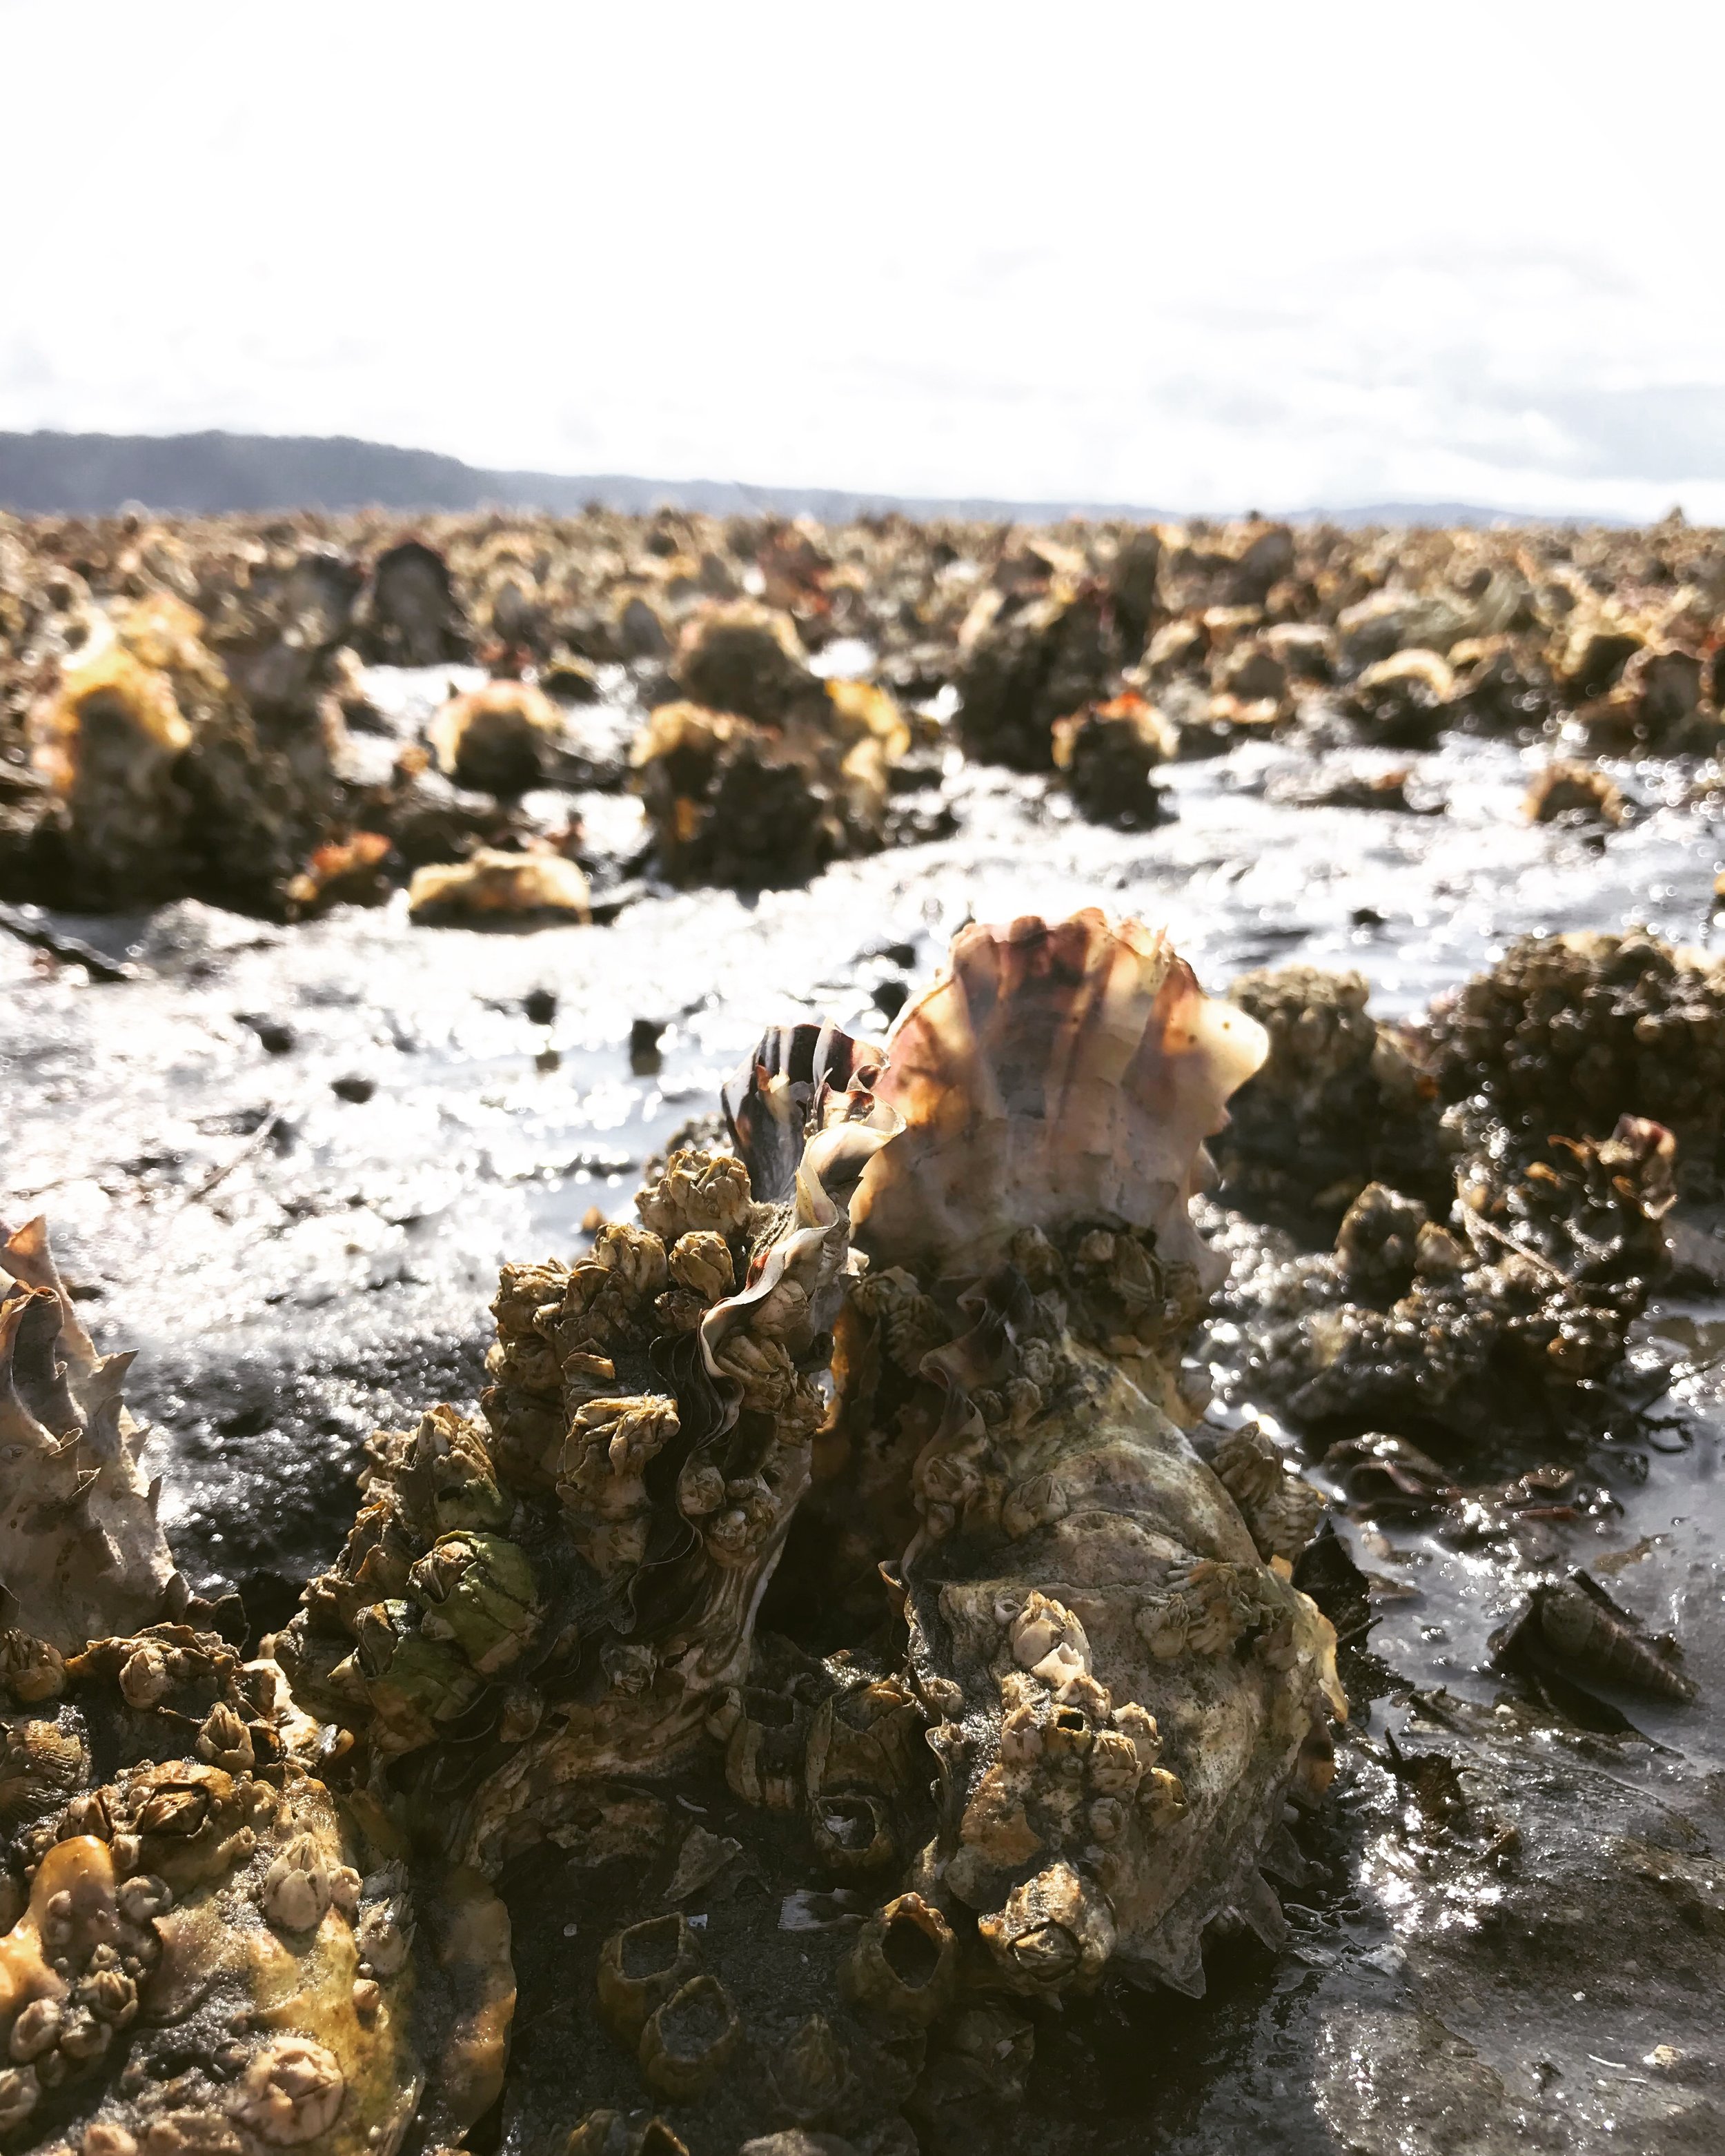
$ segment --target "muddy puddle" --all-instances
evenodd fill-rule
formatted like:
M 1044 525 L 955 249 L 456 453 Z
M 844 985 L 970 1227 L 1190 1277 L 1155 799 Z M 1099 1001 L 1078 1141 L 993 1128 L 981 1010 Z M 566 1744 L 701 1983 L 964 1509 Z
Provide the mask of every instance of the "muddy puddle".
M 767 1021 L 804 1011 L 878 1033 L 963 921 L 1097 902 L 1167 923 L 1209 987 L 1250 968 L 1300 961 L 1363 972 L 1380 1013 L 1413 1011 L 1482 965 L 1517 932 L 1645 923 L 1677 942 L 1706 942 L 1725 839 L 1690 796 L 1692 766 L 1613 767 L 1636 811 L 1609 839 L 1522 819 L 1532 752 L 1455 737 L 1407 765 L 1416 813 L 1293 805 L 1281 796 L 1314 767 L 1273 747 L 1173 767 L 1173 821 L 1134 836 L 1088 827 L 1041 783 L 966 766 L 948 777 L 957 836 L 836 866 L 805 890 L 644 895 L 605 926 L 498 935 L 409 926 L 402 903 L 284 929 L 185 902 L 147 918 L 53 921 L 129 971 L 113 981 L 0 935 L 0 1212 L 48 1214 L 98 1342 L 141 1350 L 135 1383 L 179 1558 L 203 1588 L 239 1587 L 260 1627 L 285 1620 L 304 1577 L 340 1543 L 362 1436 L 436 1399 L 476 1395 L 499 1260 L 576 1248 L 594 1214 L 626 1214 L 644 1163 L 696 1114 Z M 1331 1805 L 1300 1831 L 1307 1876 L 1285 1892 L 1294 1938 L 1285 1954 L 1219 1942 L 1205 1999 L 1113 1994 L 1040 2020 L 1033 2099 L 999 2145 L 1052 2150 L 1456 2151 L 1725 2148 L 1717 2014 L 1725 1975 L 1725 1865 L 1720 1861 L 1725 1624 L 1717 1445 L 1725 1415 L 1725 1223 L 1685 1212 L 1677 1282 L 1640 1327 L 1625 1391 L 1646 1406 L 1581 1462 L 1589 1502 L 1521 1538 L 1465 1547 L 1422 1524 L 1336 1522 L 1369 1588 L 1381 1696 L 1358 1701 Z M 1652 1630 L 1676 1634 L 1701 1697 L 1689 1707 L 1626 1695 L 1590 1729 L 1554 1713 L 1491 1668 L 1490 1640 L 1540 1577 L 1584 1566 Z M 1219 1420 L 1255 1407 L 1219 1327 L 1204 1343 Z M 379 708 L 411 720 L 414 681 L 377 682 Z M 619 854 L 630 846 L 630 804 L 601 795 Z

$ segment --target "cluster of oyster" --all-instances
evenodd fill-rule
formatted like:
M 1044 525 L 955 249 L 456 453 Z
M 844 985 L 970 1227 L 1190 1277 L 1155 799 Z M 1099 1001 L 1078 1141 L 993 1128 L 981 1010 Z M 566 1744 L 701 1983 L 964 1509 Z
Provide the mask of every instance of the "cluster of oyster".
M 283 1636 L 243 1664 L 164 1574 L 136 1614 L 54 1618 L 41 1583 L 22 1580 L 4 1657 L 23 1788 L 13 1804 L 10 2123 L 17 2145 L 75 2144 L 88 2155 L 396 2147 L 408 2124 L 453 2140 L 502 2093 L 504 2133 L 589 2152 L 731 2148 L 774 2132 L 829 2133 L 873 2156 L 909 2151 L 911 2128 L 1026 2087 L 1040 2013 L 1114 1976 L 1199 1990 L 1205 1930 L 1243 1924 L 1276 1943 L 1282 1920 L 1266 1876 L 1290 1862 L 1284 1805 L 1322 1796 L 1341 1698 L 1329 1626 L 1291 1578 L 1321 1502 L 1264 1438 L 1244 1430 L 1199 1455 L 1180 1353 L 1218 1270 L 1189 1214 L 1228 1097 L 1264 1057 L 1262 1029 L 1238 1006 L 1209 1000 L 1162 936 L 1094 914 L 963 932 L 942 978 L 906 1010 L 883 1052 L 813 1024 L 770 1032 L 725 1093 L 729 1145 L 681 1147 L 582 1259 L 506 1267 L 480 1415 L 434 1406 L 413 1430 L 377 1435 L 352 1533 Z M 62 1341 L 25 1371 L 39 1406 L 71 1373 L 70 1306 L 49 1286 L 23 1296 Z M 504 2067 L 517 1984 L 522 2035 L 513 2071 Z
M 1474 1424 L 1569 1419 L 1622 1361 L 1630 1330 L 1670 1264 L 1662 1220 L 1678 1195 L 1679 1160 L 1691 1184 L 1710 1184 L 1718 1127 L 1705 1074 L 1725 1009 L 1707 963 L 1637 935 L 1524 939 L 1414 1028 L 1380 1026 L 1370 1015 L 1363 979 L 1299 967 L 1241 977 L 1230 995 L 1267 1026 L 1271 1054 L 1240 1093 L 1220 1149 L 1222 1199 L 1310 1248 L 1314 1230 L 1333 1245 L 1300 1255 L 1247 1232 L 1229 1291 L 1257 1393 L 1303 1425 L 1346 1421 L 1363 1430 L 1448 1427 L 1463 1439 Z
M 972 757 L 1054 777 L 1086 816 L 1140 827 L 1164 814 L 1158 767 L 1268 734 L 1421 748 L 1449 727 L 1558 740 L 1566 752 L 1534 782 L 1529 815 L 1620 822 L 1625 808 L 1594 756 L 1715 752 L 1719 743 L 1725 549 L 1674 521 L 1646 531 L 1347 531 L 1263 523 L 1017 526 L 883 519 L 845 526 L 670 512 L 635 519 L 596 511 L 572 521 L 527 515 L 425 519 L 411 532 L 381 516 L 0 521 L 0 880 L 18 895 L 114 906 L 187 890 L 280 911 L 382 896 L 422 867 L 443 870 L 424 915 L 495 914 L 516 902 L 494 870 L 469 904 L 464 864 L 481 849 L 583 865 L 568 793 L 631 780 L 644 799 L 658 868 L 671 880 L 757 885 L 800 879 L 837 856 L 939 833 L 952 816 L 939 789 L 950 694 L 954 742 Z M 381 778 L 347 731 L 391 732 L 365 697 L 364 664 L 432 667 L 460 660 L 486 665 L 490 683 L 449 703 Z M 578 710 L 598 698 L 638 717 L 632 758 L 583 747 Z M 579 917 L 572 877 L 554 865 L 524 874 L 518 911 Z M 866 680 L 827 683 L 814 669 L 823 650 L 850 638 L 866 644 Z

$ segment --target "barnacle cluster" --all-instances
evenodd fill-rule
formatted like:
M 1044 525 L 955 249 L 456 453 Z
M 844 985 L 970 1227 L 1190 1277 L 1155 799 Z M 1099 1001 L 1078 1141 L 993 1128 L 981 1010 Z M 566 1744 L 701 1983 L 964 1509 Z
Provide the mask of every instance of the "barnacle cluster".
M 1430 1021 L 1432 1065 L 1445 1098 L 1461 1101 L 1478 1091 L 1507 1123 L 1537 1137 L 1552 1132 L 1602 1138 L 1624 1114 L 1654 1117 L 1678 1133 L 1686 1173 L 1713 1168 L 1720 1137 L 1720 1099 L 1725 1080 L 1725 991 L 1716 961 L 1700 952 L 1675 947 L 1643 930 L 1622 934 L 1589 932 L 1517 940 L 1496 965 L 1438 1003 Z
M 1638 1030 L 1651 993 L 1705 1016 L 1712 992 L 1705 969 L 1646 937 L 1528 940 L 1461 989 L 1419 1031 L 1380 1028 L 1368 1014 L 1364 980 L 1299 968 L 1244 977 L 1230 993 L 1267 1025 L 1271 1054 L 1240 1096 L 1235 1127 L 1223 1138 L 1223 1198 L 1250 1215 L 1328 1231 L 1343 1204 L 1332 1247 L 1316 1255 L 1261 1258 L 1237 1274 L 1230 1291 L 1247 1323 L 1245 1354 L 1260 1393 L 1308 1423 L 1340 1416 L 1366 1430 L 1396 1415 L 1433 1419 L 1462 1431 L 1491 1402 L 1499 1419 L 1520 1401 L 1537 1415 L 1556 1412 L 1615 1368 L 1669 1260 L 1661 1221 L 1676 1198 L 1681 1147 L 1671 1129 L 1626 1104 L 1647 1098 L 1679 1121 L 1674 1091 L 1689 1082 L 1644 1055 Z M 1615 962 L 1621 968 L 1615 988 L 1572 993 Z M 1686 1127 L 1706 1132 L 1712 1102 L 1695 1102 Z
M 1296 966 L 1248 973 L 1230 983 L 1228 997 L 1265 1028 L 1269 1048 L 1263 1065 L 1240 1087 L 1215 1149 L 1224 1196 L 1231 1203 L 1273 1216 L 1313 1216 L 1333 1223 L 1373 1178 L 1429 1194 L 1448 1180 L 1436 1114 L 1437 1087 L 1403 1033 L 1378 1023 L 1368 1009 L 1368 988 L 1363 976 Z
M 639 1199 L 639 1225 L 608 1225 L 582 1261 L 506 1267 L 494 1306 L 498 1332 L 482 1420 L 435 1407 L 415 1430 L 374 1438 L 364 1506 L 337 1564 L 314 1582 L 280 1650 L 300 1697 L 360 1737 L 377 1771 L 409 1779 L 452 1854 L 494 1870 L 538 1839 L 558 1840 L 604 1779 L 661 1768 L 698 1743 L 720 1697 L 745 1678 L 753 1609 L 809 1476 L 813 1439 L 824 1414 L 823 1348 L 848 1279 L 845 1197 L 866 1154 L 885 1137 L 865 1081 L 873 1065 L 812 1027 L 785 1037 L 736 1105 L 747 1157 L 680 1149 Z
M 512 1984 L 501 1907 L 476 1875 L 421 1866 L 411 1887 L 398 1843 L 380 1823 L 375 1844 L 322 1777 L 326 1747 L 267 1653 L 249 1662 L 203 1620 L 164 1545 L 134 1457 L 140 1438 L 119 1394 L 129 1356 L 96 1358 L 65 1292 L 39 1222 L 0 1241 L 11 1286 L 0 1302 L 0 1414 L 9 1468 L 0 1568 L 8 1603 L 0 1645 L 0 2130 L 9 2146 L 75 2147 L 89 2156 L 173 2156 L 199 2150 L 234 2156 L 289 2145 L 333 2153 L 395 2148 L 417 2113 L 453 2138 L 489 2105 L 501 2082 Z M 415 1946 L 415 1900 L 426 1921 Z

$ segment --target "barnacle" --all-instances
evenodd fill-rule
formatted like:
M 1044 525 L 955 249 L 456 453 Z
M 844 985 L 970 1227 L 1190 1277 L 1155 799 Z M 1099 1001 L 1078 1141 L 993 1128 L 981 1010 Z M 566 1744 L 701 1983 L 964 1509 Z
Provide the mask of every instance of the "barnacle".
M 157 1491 L 140 1471 L 137 1457 L 146 1434 L 126 1409 L 122 1389 L 131 1355 L 99 1356 L 55 1265 L 42 1219 L 0 1235 L 0 1441 L 6 1471 L 0 1505 L 0 1579 L 11 1621 L 43 1645 L 8 1656 L 65 1654 L 105 1634 L 125 1632 L 185 1608 L 187 1594 L 157 1522 Z M 17 1669 L 27 1698 L 44 1697 L 45 1665 Z

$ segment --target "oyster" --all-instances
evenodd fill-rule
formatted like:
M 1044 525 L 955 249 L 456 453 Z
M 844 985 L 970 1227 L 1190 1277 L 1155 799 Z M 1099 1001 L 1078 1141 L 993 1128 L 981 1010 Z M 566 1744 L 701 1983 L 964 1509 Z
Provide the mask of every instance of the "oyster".
M 519 680 L 498 678 L 469 693 L 451 698 L 432 719 L 429 737 L 440 770 L 458 785 L 506 798 L 516 798 L 542 782 L 547 756 L 561 738 L 563 723 L 557 706 L 542 690 Z
M 0 1502 L 0 1585 L 8 1620 L 60 1654 L 74 1652 L 92 1637 L 126 1631 L 186 1608 L 187 1589 L 177 1571 L 157 1520 L 158 1484 L 146 1480 L 136 1461 L 146 1434 L 124 1404 L 123 1386 L 131 1355 L 99 1356 L 56 1267 L 40 1218 L 0 1235 L 0 1442 L 5 1451 L 4 1491 Z
M 246 1664 L 217 1635 L 166 1624 L 63 1656 L 18 1630 L 0 1636 L 0 1720 L 6 1742 L 1 1880 L 10 1927 L 0 1946 L 0 2026 L 7 2037 L 0 2114 L 8 2140 L 116 2155 L 294 2147 L 330 2156 L 395 2148 L 418 2110 L 434 2132 L 454 2139 L 496 2096 L 507 2027 L 498 2028 L 499 1958 L 472 1912 L 497 1905 L 477 1879 L 452 1875 L 418 1890 L 424 1922 L 416 1942 L 405 1872 L 372 1852 L 327 1787 L 305 1769 L 317 1733 L 289 1704 L 279 1670 L 267 1660 Z
M 906 1126 L 869 1164 L 853 1207 L 857 1239 L 881 1281 L 896 1276 L 896 1327 L 880 1298 L 857 1370 L 873 1369 L 873 1402 L 850 1402 L 852 1429 L 886 1414 L 927 1435 L 908 1470 L 916 1529 L 892 1571 L 909 1633 L 908 1684 L 941 1721 L 927 1739 L 940 1761 L 941 1818 L 913 1872 L 947 1911 L 941 1922 L 978 1939 L 999 1984 L 1032 1997 L 1094 1987 L 1108 1967 L 1199 1990 L 1204 1929 L 1229 1912 L 1275 1940 L 1281 1915 L 1259 1866 L 1274 1861 L 1286 1795 L 1319 1794 L 1327 1779 L 1329 1717 L 1343 1714 L 1329 1625 L 1289 1582 L 1284 1551 L 1266 1560 L 1235 1501 L 1179 1427 L 1194 1418 L 1178 1390 L 1178 1349 L 1216 1268 L 1193 1229 L 1188 1205 L 1229 1096 L 1264 1058 L 1264 1034 L 1241 1010 L 1209 1001 L 1163 937 L 1088 912 L 1052 926 L 1035 918 L 960 933 L 946 976 L 902 1014 L 875 1091 Z
M 1178 741 L 1175 729 L 1142 696 L 1129 692 L 1055 721 L 1053 731 L 1053 758 L 1055 768 L 1064 773 L 1075 803 L 1089 820 L 1134 829 L 1153 824 L 1168 814 L 1162 791 L 1150 778 L 1151 770 L 1178 754 Z

